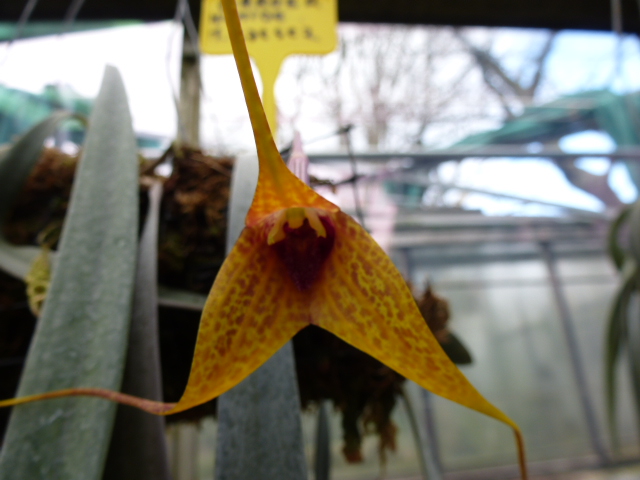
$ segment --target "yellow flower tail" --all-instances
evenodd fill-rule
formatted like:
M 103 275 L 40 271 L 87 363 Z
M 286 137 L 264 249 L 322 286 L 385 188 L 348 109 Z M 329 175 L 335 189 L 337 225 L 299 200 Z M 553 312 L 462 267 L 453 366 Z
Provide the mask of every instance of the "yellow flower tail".
M 0 407 L 71 395 L 92 395 L 127 404 L 161 415 L 182 411 L 210 400 L 235 386 L 260 366 L 300 330 L 310 324 L 318 325 L 372 356 L 423 387 L 441 396 L 490 416 L 512 427 L 516 435 L 522 479 L 527 478 L 523 438 L 517 424 L 483 397 L 448 358 L 427 326 L 404 280 L 389 258 L 361 226 L 299 180 L 287 169 L 276 148 L 256 87 L 234 0 L 221 0 L 254 132 L 260 166 L 258 186 L 246 220 L 246 227 L 219 272 L 204 308 L 188 385 L 178 404 L 154 402 L 102 389 L 79 388 L 47 393 L 0 402 Z

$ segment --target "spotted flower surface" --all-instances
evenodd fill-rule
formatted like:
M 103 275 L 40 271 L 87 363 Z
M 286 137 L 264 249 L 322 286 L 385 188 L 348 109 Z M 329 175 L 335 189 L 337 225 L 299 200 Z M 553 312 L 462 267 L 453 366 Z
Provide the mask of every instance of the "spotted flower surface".
M 497 419 L 512 427 L 516 434 L 523 479 L 526 475 L 522 437 L 516 424 L 480 394 L 445 354 L 426 324 L 406 283 L 389 258 L 361 226 L 337 207 L 316 193 L 292 174 L 281 159 L 272 137 L 253 76 L 234 0 L 222 0 L 231 40 L 254 132 L 260 166 L 259 181 L 244 229 L 217 276 L 203 311 L 189 381 L 183 396 L 177 404 L 165 404 L 96 389 L 74 389 L 0 402 L 0 406 L 65 395 L 98 395 L 162 415 L 182 411 L 203 403 L 231 389 L 259 367 L 299 331 L 309 325 L 316 325 L 330 332 L 434 393 Z

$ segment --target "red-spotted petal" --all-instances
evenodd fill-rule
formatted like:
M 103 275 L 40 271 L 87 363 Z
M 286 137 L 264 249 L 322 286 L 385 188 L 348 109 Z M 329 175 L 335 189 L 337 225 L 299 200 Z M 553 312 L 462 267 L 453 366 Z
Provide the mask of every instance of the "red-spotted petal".
M 336 238 L 333 251 L 318 282 L 313 308 L 313 323 L 331 332 L 434 393 L 458 403 L 491 416 L 517 429 L 517 425 L 503 413 L 482 397 L 455 365 L 448 358 L 426 324 L 406 283 L 389 258 L 371 237 L 353 219 L 342 213 L 333 215 L 336 231 Z
M 308 305 L 304 294 L 297 290 L 277 255 L 267 246 L 264 228 L 245 228 L 239 239 L 220 270 L 208 298 L 201 320 L 189 381 L 181 400 L 170 413 L 178 412 L 203 403 L 231 389 L 259 367 L 309 322 Z

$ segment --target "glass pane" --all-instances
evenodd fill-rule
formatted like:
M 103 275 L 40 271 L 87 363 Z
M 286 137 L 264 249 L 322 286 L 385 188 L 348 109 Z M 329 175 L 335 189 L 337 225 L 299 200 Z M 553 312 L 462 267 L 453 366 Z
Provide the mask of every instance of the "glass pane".
M 449 299 L 452 315 L 451 328 L 469 348 L 474 358 L 474 364 L 462 369 L 475 386 L 491 401 L 501 408 L 522 427 L 527 441 L 529 458 L 534 461 L 590 454 L 590 446 L 564 339 L 544 264 L 539 259 L 469 265 L 442 266 L 428 269 L 437 292 Z M 495 421 L 441 399 L 436 399 L 435 406 L 442 459 L 446 470 L 484 467 L 514 463 L 516 457 L 512 437 L 507 428 Z M 415 280 L 424 275 L 424 270 L 416 269 Z
M 604 348 L 607 319 L 614 295 L 620 281 L 610 260 L 604 254 L 599 256 L 562 259 L 558 261 L 558 268 L 573 318 L 585 369 L 588 373 L 588 386 L 595 405 L 599 423 L 605 436 L 609 437 L 607 428 L 603 369 L 604 361 Z M 627 363 L 622 361 L 618 371 L 618 401 L 617 405 L 618 431 L 623 453 L 636 453 L 638 446 L 636 416 L 632 405 Z

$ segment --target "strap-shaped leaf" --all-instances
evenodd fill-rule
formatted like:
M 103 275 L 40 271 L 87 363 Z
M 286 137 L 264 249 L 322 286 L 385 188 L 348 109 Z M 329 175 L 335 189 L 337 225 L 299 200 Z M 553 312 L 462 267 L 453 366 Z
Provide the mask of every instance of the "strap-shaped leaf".
M 288 480 L 299 480 L 307 478 L 300 414 L 300 405 L 292 346 L 290 341 L 268 361 L 236 387 L 220 396 L 218 400 L 218 438 L 215 480 L 250 480 L 257 478 Z M 228 250 L 235 243 L 243 227 L 243 221 L 249 209 L 251 196 L 255 190 L 258 177 L 258 163 L 254 157 L 240 157 L 235 162 L 229 207 Z
M 33 127 L 26 133 L 0 157 L 0 183 L 2 187 L 0 191 L 0 224 L 4 223 L 7 214 L 31 171 L 39 159 L 45 139 L 52 135 L 62 121 L 72 118 L 75 114 L 65 111 L 58 111 Z
M 120 75 L 114 67 L 107 67 L 100 92 L 94 107 L 83 155 L 76 176 L 60 244 L 57 267 L 54 271 L 47 300 L 30 348 L 18 393 L 22 395 L 80 386 L 98 386 L 117 390 L 120 385 L 128 333 L 136 259 L 138 219 L 138 166 L 136 146 L 126 96 Z M 116 406 L 106 400 L 85 398 L 64 398 L 48 402 L 41 402 L 15 407 L 7 432 L 0 459 L 0 479 L 61 480 L 100 480 Z
M 6 217 L 30 173 L 40 157 L 45 139 L 52 135 L 62 122 L 73 117 L 81 118 L 69 111 L 58 111 L 33 127 L 6 151 L 0 155 L 0 269 L 22 280 L 26 275 L 33 260 L 39 254 L 39 249 L 34 247 L 15 246 L 8 243 L 2 236 L 2 231 Z
M 0 236 L 0 269 L 17 278 L 23 280 L 27 275 L 34 260 L 41 252 L 41 248 L 30 246 L 16 246 L 9 243 Z
M 640 201 L 636 201 L 630 208 L 629 218 L 630 238 L 630 252 L 634 259 L 636 264 L 640 265 Z
M 161 306 L 186 309 L 187 310 L 202 311 L 205 305 L 208 296 L 202 294 L 191 292 L 191 291 L 158 285 L 158 304 Z
M 627 347 L 629 362 L 632 390 L 636 412 L 636 419 L 639 412 L 640 414 L 640 320 L 636 314 L 628 315 L 626 328 L 627 332 Z
M 628 312 L 630 300 L 637 284 L 637 266 L 629 256 L 622 270 L 623 276 L 623 282 L 616 293 L 608 319 L 605 349 L 605 389 L 607 404 L 607 416 L 613 443 L 617 446 L 616 421 L 615 415 L 616 409 L 616 367 L 620 353 L 626 341 Z
M 624 249 L 620 246 L 619 239 L 619 234 L 621 227 L 627 223 L 631 211 L 631 207 L 625 207 L 618 215 L 611 224 L 608 233 L 608 252 L 614 264 L 619 271 L 622 270 L 625 258 L 627 254 Z
M 157 275 L 157 255 L 158 233 L 162 187 L 160 182 L 154 182 L 149 191 L 149 208 L 140 240 L 131 325 L 122 387 L 122 391 L 129 394 L 158 401 L 162 401 L 162 386 L 158 326 Z M 165 419 L 119 404 L 117 413 L 103 480 L 170 480 L 170 473 L 165 435 Z
M 41 248 L 30 246 L 18 246 L 9 244 L 2 236 L 2 229 L 8 213 L 30 173 L 39 159 L 43 148 L 44 141 L 53 134 L 62 122 L 71 118 L 76 118 L 86 123 L 84 118 L 67 111 L 57 111 L 44 120 L 33 127 L 16 142 L 0 152 L 0 269 L 17 278 L 24 279 L 28 273 L 33 261 L 41 253 Z M 206 301 L 206 295 L 198 294 L 184 290 L 160 286 L 158 292 L 159 304 L 201 311 Z

